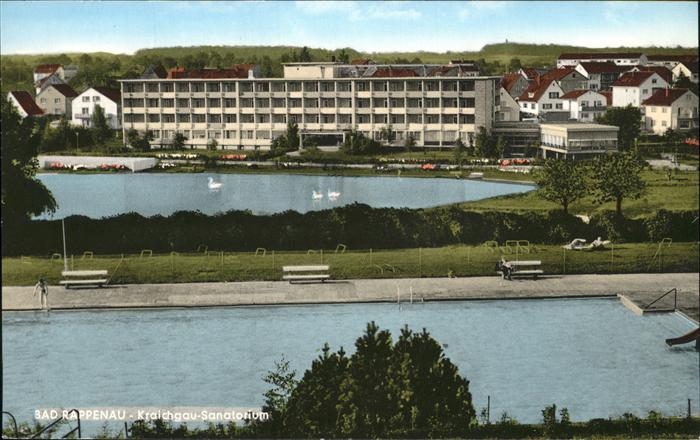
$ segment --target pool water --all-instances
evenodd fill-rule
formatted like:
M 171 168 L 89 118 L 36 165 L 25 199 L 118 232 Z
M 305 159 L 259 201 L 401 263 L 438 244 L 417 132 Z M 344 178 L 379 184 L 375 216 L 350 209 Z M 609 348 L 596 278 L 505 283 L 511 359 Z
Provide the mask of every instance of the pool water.
M 367 322 L 374 320 L 380 327 L 390 329 L 396 337 L 403 324 L 420 331 L 424 326 L 444 346 L 446 354 L 469 381 L 476 412 L 485 406 L 490 395 L 492 419 L 505 412 L 522 422 L 538 422 L 543 408 L 552 403 L 568 408 L 574 420 L 618 416 L 628 411 L 643 416 L 651 409 L 670 414 L 685 414 L 688 398 L 697 399 L 699 389 L 698 354 L 691 345 L 668 348 L 663 339 L 687 333 L 694 325 L 676 313 L 638 317 L 612 299 L 434 302 L 419 304 L 360 304 L 188 309 L 3 313 L 3 407 L 25 421 L 32 416 L 34 409 L 56 407 L 163 406 L 260 407 L 267 386 L 261 378 L 284 355 L 301 375 L 327 341 L 335 351 L 341 346 L 353 353 L 355 339 L 363 332 Z

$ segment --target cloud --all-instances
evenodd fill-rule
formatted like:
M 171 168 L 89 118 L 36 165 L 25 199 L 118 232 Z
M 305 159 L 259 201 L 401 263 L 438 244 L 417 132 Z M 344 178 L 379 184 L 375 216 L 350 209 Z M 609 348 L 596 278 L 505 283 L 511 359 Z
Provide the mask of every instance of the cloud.
M 462 7 L 457 12 L 458 19 L 464 20 L 470 18 L 476 18 L 481 16 L 488 15 L 508 9 L 508 8 L 512 2 L 504 1 L 471 1 L 467 2 L 464 2 Z
M 349 1 L 296 1 L 295 6 L 302 12 L 311 15 L 339 14 L 344 16 L 351 21 L 368 20 L 416 20 L 421 17 L 421 13 L 415 9 L 406 7 L 411 2 L 401 2 L 397 1 L 381 3 L 376 3 Z

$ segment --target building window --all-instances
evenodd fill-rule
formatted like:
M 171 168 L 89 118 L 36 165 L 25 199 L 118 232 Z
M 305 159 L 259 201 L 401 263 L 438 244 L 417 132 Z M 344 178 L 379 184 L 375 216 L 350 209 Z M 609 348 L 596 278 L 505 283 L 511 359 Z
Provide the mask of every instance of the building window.
M 228 123 L 236 123 L 236 115 L 234 114 L 227 114 L 223 117 L 225 117 L 225 122 Z
M 667 107 L 662 107 L 662 113 L 667 113 Z
M 552 104 L 546 103 L 541 105 L 543 110 L 552 109 Z
M 207 116 L 209 124 L 210 123 L 221 123 L 221 115 L 219 114 L 210 114 Z
M 188 114 L 178 114 L 177 117 L 177 122 L 182 123 L 189 123 L 190 121 L 190 115 Z
M 548 96 L 549 96 L 550 99 L 557 99 L 559 97 L 559 93 L 557 92 L 549 92 Z
M 202 114 L 192 114 L 192 122 L 195 123 L 205 123 L 206 121 L 206 115 Z
M 667 121 L 663 120 L 665 121 L 661 121 L 661 123 L 662 127 L 666 127 L 667 125 Z
M 177 92 L 189 92 L 189 83 L 180 82 L 178 83 L 177 84 Z
M 177 107 L 180 108 L 188 108 L 189 106 L 190 101 L 189 98 L 178 98 L 177 101 Z
M 151 123 L 156 123 L 160 122 L 160 115 L 158 114 L 149 114 L 148 117 L 148 122 Z
M 146 88 L 147 92 L 151 93 L 155 93 L 159 92 L 159 88 L 158 83 L 148 83 Z
M 192 138 L 195 139 L 205 139 L 206 137 L 206 131 L 204 130 L 193 130 L 192 133 Z
M 563 103 L 556 103 L 555 106 L 556 109 L 563 109 Z
M 221 100 L 217 98 L 210 98 L 208 101 L 208 107 L 214 107 L 216 108 L 221 107 Z
M 83 96 L 82 98 L 82 102 L 90 102 L 90 97 L 88 96 Z
M 162 117 L 162 123 L 174 123 L 175 121 L 175 115 L 173 114 L 163 114 Z

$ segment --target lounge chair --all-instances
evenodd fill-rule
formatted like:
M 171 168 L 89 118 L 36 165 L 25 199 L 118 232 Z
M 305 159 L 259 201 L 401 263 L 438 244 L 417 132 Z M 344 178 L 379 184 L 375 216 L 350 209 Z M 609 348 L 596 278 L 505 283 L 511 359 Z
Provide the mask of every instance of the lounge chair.
M 566 249 L 573 250 L 580 250 L 586 248 L 586 240 L 584 239 L 577 238 L 573 240 L 572 241 L 572 242 L 563 246 L 562 247 Z

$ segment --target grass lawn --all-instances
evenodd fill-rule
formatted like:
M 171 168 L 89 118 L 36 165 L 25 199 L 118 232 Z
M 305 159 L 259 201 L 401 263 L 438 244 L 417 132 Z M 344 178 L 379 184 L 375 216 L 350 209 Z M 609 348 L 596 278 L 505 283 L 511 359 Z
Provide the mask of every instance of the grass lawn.
M 647 190 L 643 196 L 636 200 L 623 200 L 622 209 L 625 216 L 634 218 L 651 214 L 659 209 L 676 210 L 697 210 L 699 206 L 698 172 L 678 172 L 670 182 L 663 171 L 644 171 L 643 176 L 647 183 Z M 524 211 L 539 210 L 548 210 L 561 208 L 557 205 L 540 198 L 535 191 L 526 193 L 496 197 L 477 201 L 463 203 L 459 205 L 465 209 L 479 210 Z M 571 205 L 569 209 L 571 213 L 589 215 L 602 210 L 615 210 L 614 201 L 599 206 L 593 203 L 593 199 L 589 196 Z
M 330 264 L 333 279 L 471 276 L 494 275 L 494 264 L 503 255 L 507 259 L 541 259 L 545 274 L 595 273 L 690 272 L 698 271 L 698 243 L 674 243 L 662 249 L 658 256 L 659 245 L 655 243 L 616 244 L 602 251 L 570 251 L 555 245 L 536 245 L 528 253 L 525 248 L 503 247 L 496 249 L 479 246 L 460 245 L 437 248 L 382 250 L 359 250 L 336 254 L 332 251 L 311 250 L 307 252 L 278 252 L 268 251 L 264 254 L 220 252 L 144 256 L 134 255 L 114 256 L 96 256 L 92 258 L 70 257 L 69 266 L 72 270 L 108 269 L 112 284 L 273 280 L 281 280 L 283 265 L 304 264 Z M 63 260 L 41 257 L 2 258 L 2 285 L 33 285 L 41 277 L 56 285 L 61 278 Z

